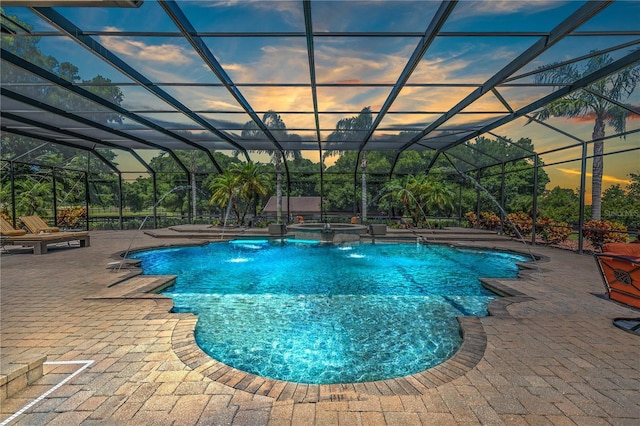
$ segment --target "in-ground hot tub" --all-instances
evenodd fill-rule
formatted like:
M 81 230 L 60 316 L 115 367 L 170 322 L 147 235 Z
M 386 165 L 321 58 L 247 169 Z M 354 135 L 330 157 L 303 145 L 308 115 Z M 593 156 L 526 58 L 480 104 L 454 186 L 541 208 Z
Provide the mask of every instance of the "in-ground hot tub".
M 356 224 L 332 223 L 310 223 L 306 224 L 294 224 L 288 226 L 288 230 L 294 233 L 296 239 L 310 239 L 336 243 L 356 241 L 360 241 L 360 234 L 365 233 L 367 228 L 363 225 Z

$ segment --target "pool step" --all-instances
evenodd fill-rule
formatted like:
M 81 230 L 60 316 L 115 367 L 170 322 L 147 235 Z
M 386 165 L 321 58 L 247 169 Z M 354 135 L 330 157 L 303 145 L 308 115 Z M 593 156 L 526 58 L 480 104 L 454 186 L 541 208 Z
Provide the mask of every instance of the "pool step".
M 138 275 L 110 286 L 91 296 L 85 297 L 85 300 L 125 299 L 145 298 L 143 299 L 164 298 L 164 296 L 157 294 L 157 292 L 171 285 L 176 277 L 175 275 L 165 276 L 148 276 Z
M 43 365 L 47 358 L 46 356 L 39 356 L 19 361 L 18 360 L 0 364 L 0 404 L 4 401 L 25 388 L 43 376 Z

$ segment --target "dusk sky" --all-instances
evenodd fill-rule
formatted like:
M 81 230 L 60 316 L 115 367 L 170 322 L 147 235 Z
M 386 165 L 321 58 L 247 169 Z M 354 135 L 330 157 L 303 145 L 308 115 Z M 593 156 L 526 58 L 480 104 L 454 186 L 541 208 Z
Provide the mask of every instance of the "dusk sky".
M 516 58 L 585 3 L 581 1 L 504 1 L 459 1 L 374 132 L 370 146 L 374 150 L 378 142 L 397 135 L 403 130 L 422 130 Z M 317 143 L 303 5 L 302 1 L 232 1 L 182 1 L 176 2 L 196 31 L 206 34 L 201 38 L 256 114 L 272 110 L 280 113 L 288 129 L 302 137 L 306 157 L 318 160 Z M 428 1 L 311 1 L 314 58 L 320 138 L 323 143 L 340 119 L 356 115 L 363 107 L 371 107 L 376 118 L 441 3 Z M 54 9 L 85 32 L 101 32 L 91 37 L 191 110 L 237 136 L 251 118 L 179 32 L 176 25 L 157 2 L 146 0 L 139 9 L 59 7 Z M 184 130 L 199 141 L 211 136 L 210 132 L 145 89 L 132 84 L 131 79 L 67 37 L 49 35 L 60 31 L 26 8 L 6 7 L 4 13 L 15 16 L 46 34 L 37 45 L 45 53 L 78 66 L 82 80 L 102 75 L 121 87 L 124 94 L 123 106 L 146 118 Z M 627 44 L 608 53 L 615 61 L 640 46 L 640 1 L 617 1 L 575 30 L 579 33 L 566 37 L 512 74 L 517 77 L 545 65 L 585 55 L 589 52 Z M 546 127 L 522 117 L 492 131 L 513 140 L 528 136 L 541 153 L 577 142 Z M 502 100 L 490 91 L 449 121 L 441 129 L 478 128 L 509 113 Z M 555 90 L 551 87 L 534 86 L 534 76 L 526 76 L 495 88 L 510 107 L 516 110 Z M 639 150 L 606 158 L 604 186 L 628 183 L 628 173 L 640 171 Z M 552 180 L 550 186 L 578 188 L 580 161 L 545 168 Z M 553 118 L 547 122 L 582 140 L 591 140 L 594 120 Z M 639 146 L 640 132 L 606 141 L 606 153 Z M 580 147 L 541 156 L 545 164 L 580 158 Z M 640 107 L 640 92 L 638 88 L 622 103 Z M 640 129 L 639 115 L 629 115 L 626 131 Z M 131 130 L 132 134 L 154 136 L 147 130 Z M 616 30 L 615 34 L 587 35 Z M 263 36 L 249 36 L 243 32 L 258 33 Z M 615 132 L 607 126 L 607 136 Z

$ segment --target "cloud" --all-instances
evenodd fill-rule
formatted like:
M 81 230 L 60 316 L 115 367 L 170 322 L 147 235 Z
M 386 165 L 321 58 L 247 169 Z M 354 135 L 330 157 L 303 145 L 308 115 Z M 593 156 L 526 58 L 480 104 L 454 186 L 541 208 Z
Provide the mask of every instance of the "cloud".
M 577 122 L 595 122 L 596 118 L 596 116 L 595 112 L 591 112 L 577 117 L 572 117 L 568 118 L 569 120 Z M 636 120 L 640 119 L 640 115 L 631 113 L 625 118 L 628 120 Z M 632 106 L 630 107 L 636 110 L 640 110 L 640 107 L 636 106 Z
M 151 45 L 125 37 L 101 36 L 99 41 L 108 49 L 119 54 L 145 61 L 152 61 L 158 63 L 164 63 L 173 64 L 177 63 L 184 64 L 188 64 L 193 61 L 188 52 L 180 46 L 174 44 L 166 43 L 155 45 Z M 119 29 L 112 27 L 106 27 L 104 31 L 119 31 Z
M 493 15 L 498 14 L 512 14 L 517 12 L 532 13 L 556 7 L 559 3 L 558 0 L 534 0 L 530 1 L 510 0 L 484 0 L 486 1 L 472 2 L 463 2 L 462 4 L 475 15 L 476 14 L 489 14 Z

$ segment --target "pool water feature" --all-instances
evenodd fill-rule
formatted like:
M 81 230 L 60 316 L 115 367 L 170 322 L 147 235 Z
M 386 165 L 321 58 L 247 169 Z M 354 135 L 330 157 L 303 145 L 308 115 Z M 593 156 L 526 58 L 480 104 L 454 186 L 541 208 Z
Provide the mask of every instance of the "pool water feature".
M 525 256 L 507 253 L 418 244 L 299 244 L 294 241 L 239 240 L 231 243 L 220 242 L 196 247 L 166 248 L 135 253 L 133 257 L 141 259 L 145 275 L 178 275 L 175 284 L 162 292 L 174 300 L 175 312 L 192 312 L 200 316 L 194 333 L 198 345 L 213 358 L 240 370 L 270 378 L 297 382 L 322 384 L 371 381 L 403 376 L 422 371 L 449 359 L 462 344 L 456 316 L 487 314 L 487 304 L 497 296 L 482 287 L 477 277 L 516 277 L 518 269 L 515 262 L 526 261 Z

